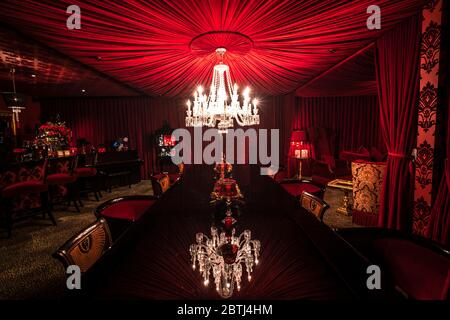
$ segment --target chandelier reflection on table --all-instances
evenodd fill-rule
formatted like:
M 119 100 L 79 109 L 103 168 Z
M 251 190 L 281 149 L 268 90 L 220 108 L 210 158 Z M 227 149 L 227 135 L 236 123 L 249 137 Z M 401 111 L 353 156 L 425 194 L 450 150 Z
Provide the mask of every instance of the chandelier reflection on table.
M 240 236 L 236 237 L 234 227 L 231 235 L 226 235 L 225 231 L 219 234 L 217 228 L 211 226 L 211 239 L 202 233 L 196 233 L 196 239 L 197 243 L 190 246 L 190 251 L 193 269 L 196 269 L 197 264 L 204 280 L 204 285 L 208 287 L 210 276 L 212 276 L 217 290 L 220 296 L 224 298 L 229 298 L 233 293 L 235 285 L 239 292 L 241 285 L 241 280 L 244 266 L 247 274 L 248 281 L 251 281 L 251 275 L 254 266 L 258 264 L 258 260 L 260 249 L 260 242 L 257 240 L 251 240 L 251 230 L 245 230 Z
M 260 121 L 258 111 L 258 102 L 255 98 L 251 104 L 250 97 L 250 89 L 247 87 L 242 94 L 243 100 L 242 106 L 238 98 L 238 88 L 237 84 L 232 85 L 229 66 L 223 63 L 222 60 L 227 49 L 219 47 L 216 51 L 220 58 L 220 63 L 214 66 L 214 71 L 211 85 L 209 95 L 204 94 L 203 89 L 200 85 L 195 93 L 193 105 L 189 99 L 187 105 L 187 115 L 185 119 L 187 127 L 200 127 L 202 126 L 213 127 L 217 126 L 220 133 L 227 133 L 227 130 L 234 127 L 234 118 L 239 126 L 246 126 L 257 125 Z

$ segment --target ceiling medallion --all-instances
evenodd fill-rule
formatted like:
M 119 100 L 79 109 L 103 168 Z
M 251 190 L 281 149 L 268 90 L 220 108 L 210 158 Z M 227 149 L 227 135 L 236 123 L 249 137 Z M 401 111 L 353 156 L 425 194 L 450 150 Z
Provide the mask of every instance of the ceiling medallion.
M 226 48 L 217 48 L 216 51 L 220 60 L 219 64 L 215 65 L 209 95 L 203 94 L 203 87 L 200 85 L 194 95 L 193 105 L 189 99 L 187 102 L 187 115 L 185 119 L 187 127 L 200 127 L 204 126 L 211 127 L 217 127 L 220 133 L 227 133 L 229 128 L 234 128 L 234 119 L 241 126 L 250 126 L 259 124 L 260 120 L 258 112 L 258 102 L 255 98 L 251 104 L 250 99 L 250 88 L 247 87 L 242 94 L 242 105 L 238 98 L 238 88 L 237 84 L 232 85 L 229 66 L 223 63 L 223 57 L 226 51 Z
M 190 41 L 189 46 L 192 52 L 197 55 L 202 56 L 211 55 L 216 48 L 222 47 L 227 49 L 229 54 L 242 56 L 245 55 L 251 51 L 254 45 L 253 40 L 248 36 L 238 32 L 230 31 L 210 31 L 196 36 Z

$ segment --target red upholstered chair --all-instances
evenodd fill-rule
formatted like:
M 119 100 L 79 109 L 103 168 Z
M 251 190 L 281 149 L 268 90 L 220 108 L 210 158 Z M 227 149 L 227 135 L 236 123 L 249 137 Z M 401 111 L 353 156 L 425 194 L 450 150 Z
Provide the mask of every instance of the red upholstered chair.
M 347 161 L 335 158 L 335 135 L 330 129 L 322 128 L 309 128 L 308 131 L 311 147 L 312 163 L 312 181 L 317 184 L 325 186 L 331 181 L 338 178 L 346 180 L 351 180 L 351 171 L 347 164 Z
M 287 179 L 288 177 L 287 171 L 283 168 L 280 168 L 277 173 L 271 176 L 275 181 L 275 182 L 280 183 Z
M 170 184 L 172 185 L 179 181 L 179 180 L 182 176 L 183 175 L 185 166 L 184 163 L 182 163 L 178 165 L 178 173 L 168 173 Z
M 95 211 L 96 217 L 103 217 L 107 219 L 116 219 L 132 221 L 133 222 L 139 220 L 158 199 L 156 196 L 148 195 L 134 195 L 132 196 L 126 196 L 118 198 L 113 199 L 105 202 L 98 207 Z
M 64 157 L 49 159 L 49 166 L 46 181 L 49 186 L 50 196 L 52 204 L 56 204 L 59 200 L 67 200 L 69 207 L 72 201 L 77 211 L 80 212 L 79 205 L 83 205 L 79 197 L 79 191 L 77 185 L 76 186 L 77 177 L 74 173 L 76 166 L 76 156 L 72 156 L 68 157 Z
M 152 175 L 150 178 L 152 184 L 153 194 L 158 197 L 162 196 L 170 187 L 171 185 L 169 176 L 166 174 L 158 174 L 156 175 Z
M 369 151 L 365 148 L 364 147 L 360 147 L 357 151 L 351 151 L 345 150 L 340 152 L 339 157 L 342 160 L 344 160 L 350 163 L 357 160 L 361 160 L 370 161 L 371 159 L 371 155 Z
M 45 181 L 47 166 L 47 160 L 36 162 L 25 162 L 11 167 L 0 173 L 0 207 L 1 211 L 0 218 L 5 218 L 8 236 L 11 237 L 13 224 L 21 219 L 39 214 L 47 215 L 55 226 L 56 222 L 52 214 L 48 194 L 48 187 Z
M 147 213 L 150 208 L 158 199 L 156 196 L 146 195 L 134 195 L 132 196 L 126 196 L 110 200 L 105 202 L 96 208 L 95 213 L 97 217 L 106 219 L 110 227 L 112 236 L 115 240 L 119 238 L 129 226 L 132 223 L 139 220 L 143 215 Z
M 288 180 L 284 180 L 280 182 L 281 187 L 287 191 L 290 194 L 296 198 L 299 199 L 301 195 L 305 191 L 323 200 L 325 189 L 318 185 L 312 182 L 307 180 L 302 180 L 290 179 Z
M 389 280 L 383 287 L 391 286 L 407 298 L 421 300 L 450 300 L 450 253 L 437 244 L 426 239 L 401 233 L 395 230 L 376 228 L 352 228 L 339 230 L 338 233 L 373 263 L 379 265 L 382 271 L 382 279 Z
M 100 186 L 98 173 L 95 167 L 97 157 L 97 153 L 89 153 L 84 155 L 83 156 L 83 160 L 81 165 L 80 156 L 77 157 L 77 165 L 74 170 L 74 174 L 77 178 L 77 182 L 80 194 L 87 194 L 92 192 L 98 202 L 101 197 Z

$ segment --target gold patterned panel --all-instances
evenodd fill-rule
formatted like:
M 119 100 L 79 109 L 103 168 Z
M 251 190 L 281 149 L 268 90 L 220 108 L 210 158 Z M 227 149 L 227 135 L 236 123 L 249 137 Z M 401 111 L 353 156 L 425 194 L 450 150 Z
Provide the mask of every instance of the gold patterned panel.
M 353 189 L 353 210 L 363 212 L 378 214 L 380 206 L 380 199 L 385 173 L 386 164 L 382 163 L 376 163 L 364 162 L 353 162 L 352 165 Z

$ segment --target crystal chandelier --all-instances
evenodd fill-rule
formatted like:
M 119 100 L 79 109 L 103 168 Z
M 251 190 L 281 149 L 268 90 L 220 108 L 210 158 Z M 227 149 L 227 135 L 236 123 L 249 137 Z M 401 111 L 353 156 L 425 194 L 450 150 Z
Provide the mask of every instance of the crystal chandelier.
M 247 86 L 242 95 L 243 100 L 242 105 L 238 99 L 238 88 L 237 84 L 232 85 L 229 66 L 222 63 L 222 59 L 227 49 L 219 47 L 216 51 L 220 58 L 220 63 L 214 66 L 214 71 L 211 85 L 209 95 L 204 94 L 201 86 L 195 91 L 193 105 L 189 99 L 187 105 L 186 127 L 202 127 L 200 126 L 214 127 L 217 125 L 219 132 L 226 133 L 228 128 L 234 128 L 234 119 L 241 126 L 259 125 L 258 102 L 255 98 L 251 104 L 250 97 L 250 90 Z
M 230 236 L 223 232 L 219 236 L 217 228 L 211 226 L 211 239 L 202 233 L 196 233 L 196 239 L 197 243 L 190 246 L 190 251 L 193 269 L 195 270 L 197 264 L 204 280 L 204 285 L 208 287 L 210 275 L 212 275 L 217 291 L 222 298 L 229 298 L 233 293 L 235 285 L 238 291 L 240 290 L 241 280 L 244 265 L 248 276 L 248 281 L 251 281 L 251 275 L 254 266 L 258 264 L 258 260 L 260 249 L 260 242 L 257 240 L 251 240 L 251 230 L 246 230 L 238 237 L 235 236 L 235 231 L 234 227 Z

